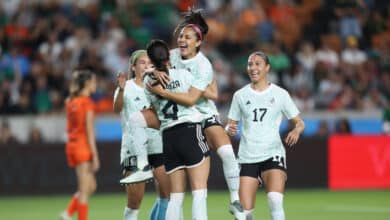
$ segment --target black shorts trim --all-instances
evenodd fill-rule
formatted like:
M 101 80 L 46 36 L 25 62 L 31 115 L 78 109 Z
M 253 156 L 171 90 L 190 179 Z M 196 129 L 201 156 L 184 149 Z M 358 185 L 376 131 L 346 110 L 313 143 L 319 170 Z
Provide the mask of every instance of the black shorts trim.
M 240 169 L 240 176 L 247 176 L 252 177 L 258 179 L 261 183 L 261 174 L 265 171 L 272 169 L 278 169 L 282 170 L 287 173 L 287 169 L 286 165 L 285 158 L 280 156 L 274 156 L 264 161 L 256 163 L 244 163 L 240 164 L 241 168 Z
M 186 168 L 194 167 L 202 163 L 205 157 L 209 156 L 209 149 L 200 123 L 182 123 L 164 130 L 162 136 L 163 140 L 164 164 L 166 171 L 168 174 L 173 172 L 179 169 Z
M 159 154 L 154 154 L 148 155 L 148 161 L 149 163 L 154 169 L 159 167 L 163 165 L 164 165 L 163 160 L 163 154 L 161 153 Z
M 214 115 L 210 117 L 203 120 L 202 123 L 202 127 L 203 129 L 207 129 L 208 127 L 215 126 L 221 126 L 223 128 L 219 115 Z

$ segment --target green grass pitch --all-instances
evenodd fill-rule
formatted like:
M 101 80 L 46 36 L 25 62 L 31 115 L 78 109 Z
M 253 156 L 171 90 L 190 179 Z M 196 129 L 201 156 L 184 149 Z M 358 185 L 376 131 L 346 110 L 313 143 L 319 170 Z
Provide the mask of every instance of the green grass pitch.
M 390 220 L 390 191 L 344 191 L 332 192 L 325 190 L 296 190 L 288 189 L 285 195 L 285 204 L 286 219 L 293 220 L 339 220 Z M 45 196 L 4 196 L 0 197 L 0 219 L 9 220 L 43 220 L 58 219 L 60 211 L 64 209 L 68 202 L 71 195 L 47 195 Z M 125 193 L 106 194 L 98 193 L 93 196 L 90 201 L 89 219 L 94 220 L 122 219 L 123 210 L 126 200 Z M 228 212 L 228 193 L 223 191 L 211 191 L 208 196 L 208 215 L 210 220 L 226 219 L 234 219 Z M 255 210 L 255 219 L 270 219 L 265 194 L 263 190 L 259 190 Z M 139 217 L 140 220 L 147 220 L 150 209 L 155 200 L 155 194 L 151 193 L 147 193 L 143 201 Z M 185 219 L 191 219 L 191 193 L 187 191 L 184 209 Z

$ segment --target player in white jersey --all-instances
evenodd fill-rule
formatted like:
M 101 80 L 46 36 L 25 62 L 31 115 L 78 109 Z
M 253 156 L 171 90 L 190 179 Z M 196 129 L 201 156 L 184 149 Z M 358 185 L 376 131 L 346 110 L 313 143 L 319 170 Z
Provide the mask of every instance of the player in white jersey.
M 122 168 L 122 172 L 125 177 L 133 173 L 139 169 L 141 169 L 140 173 L 151 178 L 154 176 L 156 180 L 156 188 L 159 196 L 151 212 L 150 220 L 164 220 L 170 191 L 170 186 L 168 177 L 165 173 L 165 169 L 163 165 L 162 154 L 162 139 L 158 130 L 147 128 L 141 128 L 133 126 L 129 122 L 129 117 L 133 112 L 137 112 L 150 107 L 150 103 L 146 97 L 143 86 L 143 73 L 151 64 L 145 50 L 136 50 L 129 59 L 129 67 L 128 72 L 132 75 L 128 81 L 125 73 L 118 73 L 118 87 L 115 92 L 114 97 L 114 111 L 120 113 L 123 133 L 122 134 L 120 161 Z M 124 212 L 124 220 L 132 220 L 137 219 L 139 206 L 140 206 L 145 190 L 145 182 L 141 182 L 133 185 L 126 186 L 128 202 Z M 147 159 L 153 168 L 153 172 L 149 169 L 145 172 L 144 168 L 149 166 Z
M 163 140 L 164 164 L 171 182 L 171 193 L 166 218 L 172 220 L 178 219 L 183 219 L 182 207 L 184 199 L 184 194 L 186 187 L 186 174 L 188 175 L 193 196 L 192 209 L 192 219 L 203 220 L 207 220 L 207 209 L 206 205 L 207 191 L 207 183 L 210 166 L 209 149 L 201 128 L 202 114 L 194 107 L 187 107 L 150 93 L 148 94 L 160 120 Z M 147 54 L 157 70 L 167 72 L 170 77 L 170 81 L 165 89 L 175 92 L 186 92 L 197 83 L 185 69 L 171 69 L 169 63 L 169 51 L 165 42 L 160 40 L 154 40 L 147 46 Z M 145 78 L 145 82 L 150 82 L 150 78 Z
M 184 17 L 184 19 L 178 26 L 175 32 L 178 33 L 177 43 L 179 48 L 171 50 L 170 59 L 172 67 L 180 69 L 183 68 L 189 71 L 194 78 L 201 82 L 189 90 L 188 93 L 173 93 L 168 90 L 155 90 L 154 92 L 165 98 L 186 106 L 190 106 L 195 105 L 199 111 L 203 114 L 203 128 L 208 142 L 212 149 L 216 150 L 222 161 L 224 174 L 230 193 L 230 199 L 231 201 L 229 209 L 232 214 L 239 220 L 244 219 L 244 215 L 242 207 L 240 203 L 238 191 L 239 187 L 239 167 L 229 138 L 226 134 L 221 124 L 218 111 L 214 103 L 211 99 L 217 99 L 217 88 L 215 80 L 213 80 L 213 70 L 210 62 L 200 50 L 204 38 L 208 31 L 208 26 L 206 22 L 199 11 L 190 10 Z M 167 78 L 162 74 L 158 77 L 162 81 Z
M 229 121 L 226 129 L 231 136 L 236 135 L 238 131 L 238 122 L 241 121 L 242 125 L 241 137 L 238 156 L 241 167 L 240 174 L 240 198 L 246 215 L 246 219 L 253 219 L 253 212 L 256 194 L 257 189 L 260 183 L 265 185 L 272 220 L 284 220 L 285 216 L 283 206 L 283 194 L 287 177 L 286 172 L 286 153 L 279 132 L 279 128 L 283 115 L 289 120 L 291 120 L 295 126 L 288 134 L 284 142 L 289 146 L 296 144 L 305 127 L 304 123 L 300 117 L 298 110 L 287 91 L 274 84 L 268 82 L 267 75 L 270 68 L 268 57 L 263 52 L 254 52 L 249 56 L 248 61 L 247 70 L 251 83 L 234 93 L 229 113 Z

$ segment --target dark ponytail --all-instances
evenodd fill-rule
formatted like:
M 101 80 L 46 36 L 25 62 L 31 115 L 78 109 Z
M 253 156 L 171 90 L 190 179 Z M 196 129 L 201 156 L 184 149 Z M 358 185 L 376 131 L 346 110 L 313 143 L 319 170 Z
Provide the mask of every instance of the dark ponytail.
M 202 34 L 201 36 L 197 36 L 199 40 L 203 40 L 208 32 L 208 26 L 206 22 L 201 13 L 202 9 L 198 9 L 190 8 L 187 12 L 183 13 L 183 20 L 179 23 L 175 29 L 174 34 L 174 36 L 177 36 L 183 28 L 190 24 L 195 25 L 198 27 Z
M 156 70 L 162 71 L 168 73 L 169 73 L 168 70 L 167 65 L 169 61 L 169 49 L 167 45 L 164 41 L 160 40 L 152 40 L 147 46 L 147 54 L 149 58 L 153 64 Z

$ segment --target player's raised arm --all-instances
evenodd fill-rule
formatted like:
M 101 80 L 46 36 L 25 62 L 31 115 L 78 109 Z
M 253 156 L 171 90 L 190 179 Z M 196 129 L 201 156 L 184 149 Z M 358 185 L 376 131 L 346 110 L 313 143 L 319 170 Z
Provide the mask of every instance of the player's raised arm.
M 117 74 L 118 87 L 115 92 L 114 99 L 114 104 L 113 109 L 114 107 L 114 112 L 118 113 L 122 110 L 123 104 L 123 95 L 126 82 L 127 78 L 125 73 L 121 71 Z

